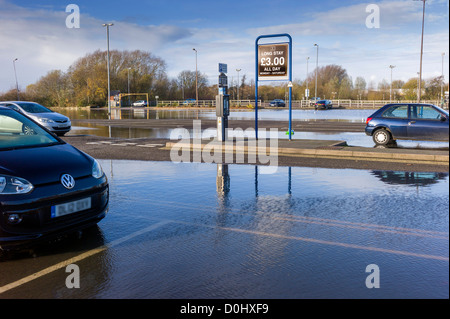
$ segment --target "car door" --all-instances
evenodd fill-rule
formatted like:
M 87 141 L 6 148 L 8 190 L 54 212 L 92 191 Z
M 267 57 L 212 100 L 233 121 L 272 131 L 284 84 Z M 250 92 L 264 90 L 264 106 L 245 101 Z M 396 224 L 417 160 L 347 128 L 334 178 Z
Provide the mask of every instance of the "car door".
M 415 140 L 424 140 L 449 141 L 449 121 L 447 117 L 431 105 L 410 105 L 410 119 L 408 123 L 408 137 Z
M 382 117 L 383 118 L 382 122 L 383 126 L 386 125 L 392 133 L 394 139 L 403 139 L 407 138 L 408 111 L 409 107 L 407 104 L 393 104 L 383 112 Z

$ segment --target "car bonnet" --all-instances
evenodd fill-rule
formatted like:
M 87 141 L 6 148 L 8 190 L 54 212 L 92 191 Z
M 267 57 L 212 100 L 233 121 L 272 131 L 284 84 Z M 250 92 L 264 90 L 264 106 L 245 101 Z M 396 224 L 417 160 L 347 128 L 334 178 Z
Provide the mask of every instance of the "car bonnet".
M 2 174 L 24 178 L 34 185 L 53 183 L 59 181 L 62 174 L 71 174 L 75 179 L 86 176 L 90 176 L 92 172 L 92 161 L 89 157 L 72 146 L 68 144 L 62 144 L 45 147 L 40 147 L 19 149 L 4 151 L 0 151 L 0 174 Z

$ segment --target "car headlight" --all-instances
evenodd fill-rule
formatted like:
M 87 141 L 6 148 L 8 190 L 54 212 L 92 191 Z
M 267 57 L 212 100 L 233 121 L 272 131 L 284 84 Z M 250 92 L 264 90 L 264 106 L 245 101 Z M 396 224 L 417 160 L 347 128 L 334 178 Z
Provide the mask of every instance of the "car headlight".
M 16 177 L 0 175 L 0 195 L 21 194 L 25 194 L 31 192 L 34 188 L 34 187 L 31 183 L 26 180 L 25 179 Z
M 104 174 L 104 173 L 101 166 L 98 161 L 94 159 L 94 161 L 92 169 L 92 175 L 93 177 L 98 179 L 102 177 Z
M 54 123 L 54 121 L 50 119 L 44 118 L 38 118 L 38 121 L 42 123 Z

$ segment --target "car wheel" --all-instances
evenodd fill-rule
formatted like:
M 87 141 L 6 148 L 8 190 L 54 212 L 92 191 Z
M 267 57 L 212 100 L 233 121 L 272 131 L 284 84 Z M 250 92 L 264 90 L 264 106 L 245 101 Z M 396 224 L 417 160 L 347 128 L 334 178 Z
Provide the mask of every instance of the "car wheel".
M 36 134 L 32 128 L 26 125 L 23 125 L 22 128 L 22 132 L 26 135 L 34 135 Z
M 378 145 L 385 145 L 389 144 L 392 140 L 392 136 L 391 135 L 387 130 L 383 129 L 378 129 L 373 135 L 373 141 Z

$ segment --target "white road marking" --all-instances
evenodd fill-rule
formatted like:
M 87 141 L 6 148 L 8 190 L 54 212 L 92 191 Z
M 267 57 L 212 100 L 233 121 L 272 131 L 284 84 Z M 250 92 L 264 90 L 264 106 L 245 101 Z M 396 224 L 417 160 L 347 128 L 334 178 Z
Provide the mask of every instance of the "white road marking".
M 4 293 L 10 290 L 25 284 L 60 269 L 67 267 L 68 265 L 76 263 L 82 260 L 106 250 L 114 247 L 124 242 L 132 239 L 143 234 L 154 230 L 167 224 L 172 222 L 169 220 L 164 220 L 138 231 L 126 236 L 116 240 L 108 244 L 92 250 L 86 252 L 74 257 L 61 262 L 28 276 L 6 285 L 0 288 L 0 294 Z

